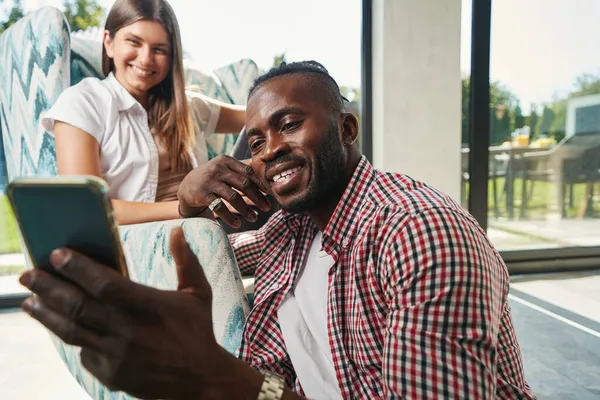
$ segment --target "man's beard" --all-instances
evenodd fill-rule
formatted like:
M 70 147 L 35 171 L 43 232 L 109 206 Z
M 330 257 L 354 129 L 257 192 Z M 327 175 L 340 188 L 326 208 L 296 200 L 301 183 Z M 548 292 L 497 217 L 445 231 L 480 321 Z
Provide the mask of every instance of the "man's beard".
M 326 135 L 316 153 L 316 165 L 312 164 L 310 168 L 311 177 L 310 182 L 305 194 L 301 197 L 296 199 L 285 205 L 281 205 L 282 209 L 290 213 L 300 213 L 312 211 L 316 209 L 321 205 L 327 202 L 330 197 L 335 195 L 341 191 L 339 187 L 345 185 L 346 161 L 346 155 L 342 144 L 339 138 L 339 129 L 336 122 L 332 121 Z

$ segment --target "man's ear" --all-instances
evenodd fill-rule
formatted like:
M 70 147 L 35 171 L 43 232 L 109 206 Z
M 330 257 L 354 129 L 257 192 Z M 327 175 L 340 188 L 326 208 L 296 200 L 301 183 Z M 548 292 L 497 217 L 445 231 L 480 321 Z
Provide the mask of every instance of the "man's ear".
M 113 40 L 110 36 L 109 30 L 105 30 L 104 32 L 103 39 L 103 43 L 106 53 L 109 58 L 113 58 L 114 57 L 113 44 Z
M 345 145 L 350 146 L 355 142 L 358 137 L 359 131 L 359 124 L 357 119 L 355 115 L 351 113 L 342 113 L 341 116 L 342 136 L 342 140 Z

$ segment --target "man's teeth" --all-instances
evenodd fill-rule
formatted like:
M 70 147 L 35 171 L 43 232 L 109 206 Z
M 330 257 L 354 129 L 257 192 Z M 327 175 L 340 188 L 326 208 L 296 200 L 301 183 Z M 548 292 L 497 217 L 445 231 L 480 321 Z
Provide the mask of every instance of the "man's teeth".
M 152 74 L 152 71 L 150 70 L 145 70 L 135 66 L 132 66 L 132 67 L 137 74 L 141 75 L 148 76 Z
M 301 169 L 301 167 L 297 167 L 282 172 L 282 173 L 278 174 L 273 177 L 273 181 L 277 183 L 285 182 L 286 181 L 290 179 L 292 175 L 293 175 Z

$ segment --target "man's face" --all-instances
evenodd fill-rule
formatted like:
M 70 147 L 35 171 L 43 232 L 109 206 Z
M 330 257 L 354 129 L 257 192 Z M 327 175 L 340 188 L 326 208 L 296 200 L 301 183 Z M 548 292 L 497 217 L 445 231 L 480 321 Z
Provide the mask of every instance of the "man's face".
M 334 113 L 323 99 L 325 89 L 319 89 L 320 78 L 306 74 L 290 74 L 274 78 L 265 83 L 254 92 L 247 105 L 247 130 L 249 147 L 252 153 L 252 167 L 267 189 L 284 210 L 294 213 L 312 211 L 330 200 L 331 196 L 345 184 L 344 178 L 346 171 L 347 152 L 342 143 L 339 121 L 339 116 Z

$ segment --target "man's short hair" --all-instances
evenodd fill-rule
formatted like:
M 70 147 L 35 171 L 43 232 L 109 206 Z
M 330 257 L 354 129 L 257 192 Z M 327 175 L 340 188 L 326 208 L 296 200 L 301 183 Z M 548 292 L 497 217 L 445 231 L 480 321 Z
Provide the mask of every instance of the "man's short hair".
M 252 96 L 255 91 L 271 79 L 285 75 L 292 74 L 309 74 L 319 77 L 325 84 L 325 89 L 327 92 L 327 104 L 337 113 L 345 112 L 345 102 L 349 102 L 341 93 L 338 84 L 323 65 L 315 61 L 311 60 L 309 61 L 301 61 L 288 63 L 284 62 L 277 66 L 273 67 L 267 72 L 257 78 L 249 90 L 248 99 Z

